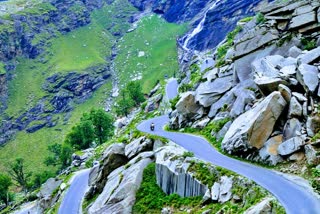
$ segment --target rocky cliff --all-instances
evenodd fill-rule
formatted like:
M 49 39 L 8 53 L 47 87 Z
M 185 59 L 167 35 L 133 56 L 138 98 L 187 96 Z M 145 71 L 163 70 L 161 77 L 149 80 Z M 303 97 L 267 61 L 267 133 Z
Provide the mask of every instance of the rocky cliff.
M 192 68 L 199 69 L 190 69 L 180 86 L 180 91 L 186 91 L 186 85 L 195 91 L 183 93 L 176 106 L 176 110 L 172 113 L 171 126 L 176 127 L 190 126 L 196 124 L 205 119 L 209 124 L 222 118 L 230 118 L 234 122 L 223 129 L 227 130 L 222 143 L 222 149 L 228 153 L 271 164 L 275 164 L 287 160 L 296 161 L 305 160 L 309 164 L 319 164 L 319 160 L 316 135 L 319 131 L 318 109 L 319 91 L 320 27 L 319 29 L 320 5 L 318 1 L 299 1 L 295 2 L 275 3 L 263 9 L 260 14 L 247 22 L 240 22 L 237 27 L 217 49 L 213 57 L 215 61 L 215 66 L 205 66 L 207 62 L 198 57 L 194 59 Z
M 259 188 L 252 182 L 242 177 L 228 171 L 207 163 L 205 163 L 194 157 L 181 147 L 172 142 L 164 143 L 159 140 L 151 140 L 145 137 L 140 137 L 127 144 L 119 143 L 109 146 L 104 152 L 99 164 L 91 169 L 89 181 L 90 188 L 87 194 L 87 200 L 96 196 L 97 198 L 87 207 L 88 213 L 132 213 L 134 204 L 136 203 L 136 194 L 143 180 L 143 171 L 150 163 L 155 162 L 156 165 L 154 173 L 156 177 L 153 185 L 157 185 L 168 195 L 175 194 L 185 197 L 190 197 L 199 196 L 203 198 L 199 204 L 194 206 L 201 206 L 203 210 L 207 210 L 205 205 L 215 203 L 227 204 L 231 203 L 240 209 L 247 209 L 251 197 L 257 197 L 258 201 L 267 195 L 265 191 Z M 268 208 L 262 210 L 271 210 L 276 208 L 270 201 L 275 199 L 270 199 L 267 204 Z M 150 206 L 150 212 L 154 212 L 154 205 L 147 204 Z M 188 209 L 200 209 L 188 204 Z M 150 183 L 142 188 L 149 188 Z M 168 209 L 172 208 L 163 208 L 163 212 Z M 248 192 L 244 191 L 246 189 L 252 189 Z M 146 202 L 151 199 L 145 198 Z M 152 203 L 157 204 L 154 200 Z M 143 197 L 151 197 L 146 195 Z
M 253 15 L 255 10 L 262 4 L 265 4 L 269 1 L 262 0 L 256 1 L 252 0 L 248 1 L 243 0 L 239 1 L 233 0 L 222 1 L 218 0 L 209 1 L 193 0 L 174 1 L 146 0 L 130 0 L 131 3 L 141 10 L 151 10 L 156 13 L 161 14 L 167 21 L 172 22 L 183 23 L 191 21 L 193 24 L 189 33 L 179 41 L 180 45 L 185 48 L 192 50 L 202 51 L 207 49 L 216 47 L 225 37 L 227 33 L 231 31 L 235 26 L 238 20 L 249 15 Z

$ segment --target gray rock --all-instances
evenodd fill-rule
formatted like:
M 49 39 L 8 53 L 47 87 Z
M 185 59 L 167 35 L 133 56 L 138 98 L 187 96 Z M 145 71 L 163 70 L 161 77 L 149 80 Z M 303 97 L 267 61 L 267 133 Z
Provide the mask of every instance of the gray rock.
M 278 153 L 281 155 L 286 156 L 284 155 L 289 155 L 299 150 L 305 144 L 301 137 L 293 137 L 279 145 L 278 149 Z
M 288 83 L 282 79 L 280 78 L 276 78 L 261 76 L 263 77 L 255 77 L 255 82 L 262 93 L 262 94 L 266 96 L 273 92 L 278 90 L 278 86 L 281 84 L 288 85 Z
M 196 91 L 196 101 L 200 103 L 203 107 L 208 107 L 212 105 L 215 102 L 227 91 L 233 86 L 233 77 L 231 76 L 226 76 L 228 77 L 224 77 L 216 79 L 212 82 L 208 82 L 202 83 L 199 86 Z
M 305 157 L 305 156 L 304 152 L 295 152 L 297 153 L 293 153 L 293 154 L 289 156 L 288 160 L 293 161 L 302 161 Z
M 232 123 L 232 121 L 230 121 L 226 123 L 223 127 L 218 133 L 214 135 L 218 141 L 219 140 L 222 139 L 225 135 L 229 129 Z
M 289 51 L 289 56 L 295 58 L 297 58 L 302 52 L 303 51 L 299 48 L 295 46 L 294 46 L 290 48 Z
M 96 192 L 101 192 L 104 187 L 104 186 L 107 181 L 106 179 L 111 172 L 117 168 L 127 163 L 128 159 L 125 155 L 124 148 L 125 150 L 125 145 L 122 143 L 116 143 L 118 144 L 113 144 L 111 145 L 104 151 L 102 159 L 101 164 L 97 166 L 92 168 L 89 175 L 89 182 L 90 190 L 91 188 L 90 194 L 94 194 Z
M 145 151 L 152 150 L 153 146 L 153 144 L 151 140 L 146 138 L 145 136 L 136 139 L 127 145 L 126 144 L 125 151 L 125 155 L 130 159 L 139 154 L 140 152 Z
M 212 195 L 211 197 L 213 201 L 218 201 L 220 193 L 220 183 L 216 182 L 214 182 L 214 184 L 211 189 L 211 193 Z
M 145 112 L 151 112 L 158 108 L 159 106 L 160 101 L 161 101 L 163 96 L 161 95 L 163 94 L 159 94 L 149 99 L 145 108 Z
M 298 99 L 298 101 L 302 102 L 306 102 L 307 100 L 307 98 L 300 93 L 294 92 L 291 94 Z
M 126 117 L 122 117 L 124 118 L 120 118 L 116 120 L 115 125 L 116 127 L 121 129 L 121 128 L 125 127 L 128 123 L 128 118 Z
M 319 164 L 319 162 L 320 158 L 317 156 L 317 152 L 313 147 L 312 145 L 305 145 L 305 154 L 307 159 L 307 163 L 310 165 L 314 165 Z
M 302 114 L 302 107 L 295 97 L 292 97 L 289 105 L 289 118 L 293 117 L 297 116 L 295 117 L 300 117 Z
M 54 178 L 50 178 L 43 184 L 42 185 L 38 194 L 40 199 L 41 198 L 42 198 L 46 200 L 50 200 L 53 193 L 62 183 L 62 180 Z
M 203 118 L 202 120 L 198 121 L 195 122 L 192 126 L 192 128 L 202 129 L 210 122 L 210 118 Z
M 232 191 L 233 181 L 231 177 L 223 176 L 220 178 L 220 182 L 219 197 L 218 201 L 221 203 L 224 203 L 228 201 L 232 198 Z
M 235 51 L 234 56 L 237 58 L 248 54 L 260 48 L 274 40 L 278 39 L 279 37 L 278 33 L 273 31 L 271 31 L 265 28 L 260 28 L 255 31 L 252 31 L 245 36 L 235 44 Z
M 254 72 L 256 78 L 268 77 L 269 78 L 278 78 L 279 76 L 279 71 L 276 69 L 274 64 L 269 60 L 271 58 L 267 58 L 266 57 L 255 60 L 251 65 L 252 67 L 252 71 Z
M 265 214 L 272 213 L 272 208 L 271 203 L 272 199 L 271 198 L 267 198 L 263 200 L 257 204 L 249 208 L 249 209 L 244 212 L 244 214 Z
M 320 58 L 320 47 L 318 47 L 314 49 L 310 51 L 309 51 L 301 56 L 299 57 L 298 58 L 299 61 L 304 64 L 309 64 L 316 61 L 316 60 Z
M 161 214 L 173 214 L 173 212 L 170 207 L 165 207 L 161 210 Z
M 204 203 L 211 200 L 211 193 L 210 189 L 208 189 L 202 199 L 203 203 Z
M 301 64 L 298 68 L 297 75 L 297 79 L 302 86 L 304 87 L 305 91 L 315 92 L 316 89 L 319 83 L 318 74 L 319 73 L 317 67 L 305 64 Z
M 102 192 L 95 201 L 89 209 L 87 213 L 132 213 L 132 208 L 135 202 L 135 198 L 136 192 L 139 188 L 142 180 L 143 170 L 152 162 L 151 159 L 147 158 L 141 160 L 127 168 L 123 166 L 115 170 L 108 176 L 106 184 Z
M 288 103 L 290 102 L 291 98 L 291 90 L 286 86 L 282 84 L 281 83 L 278 87 L 278 89 L 282 96 L 286 101 Z
M 313 115 L 315 116 L 309 116 L 307 120 L 306 127 L 308 136 L 312 137 L 317 133 L 320 131 L 320 117 L 317 115 Z
M 240 150 L 242 151 L 246 151 L 251 148 L 256 148 L 260 149 L 264 144 L 267 140 L 272 132 L 274 125 L 281 114 L 283 110 L 287 103 L 286 102 L 279 92 L 273 92 L 260 103 L 255 107 L 245 113 L 241 115 L 236 119 L 234 121 L 225 136 L 222 142 L 222 148 L 226 151 L 230 153 L 236 152 Z
M 284 134 L 284 140 L 288 140 L 289 139 L 297 136 L 297 132 L 301 133 L 302 126 L 299 120 L 295 118 L 292 118 L 287 121 L 284 127 L 283 136 Z
M 289 66 L 284 66 L 284 67 L 280 69 L 279 74 L 281 77 L 282 78 L 289 78 L 293 76 L 295 77 L 296 72 L 297 68 L 296 65 L 287 65 Z
M 303 26 L 303 25 L 310 24 L 316 22 L 316 15 L 315 11 L 311 11 L 311 12 L 299 15 L 292 18 L 290 24 L 289 28 L 291 29 Z
M 167 194 L 175 193 L 183 197 L 200 196 L 204 196 L 208 188 L 207 186 L 203 184 L 192 176 L 192 173 L 188 171 L 189 163 L 184 162 L 185 159 L 175 158 L 183 155 L 186 150 L 179 146 L 170 143 L 169 145 L 162 148 L 156 153 L 156 175 L 157 183 L 162 190 Z
M 157 138 L 154 142 L 153 147 L 153 151 L 155 151 L 160 148 L 164 146 L 165 144 L 165 143 L 158 139 Z
M 208 82 L 212 82 L 214 80 L 218 77 L 218 68 L 215 68 L 209 71 L 203 75 L 203 79 L 207 79 Z
M 179 115 L 191 115 L 193 116 L 197 114 L 201 107 L 197 104 L 196 103 L 195 96 L 195 92 L 187 92 L 182 94 L 180 99 L 177 103 L 176 105 L 176 109 Z
M 233 91 L 228 91 L 228 92 L 224 94 L 221 98 L 210 107 L 210 110 L 208 116 L 209 118 L 213 118 L 217 114 L 219 110 L 225 106 L 229 106 L 233 103 L 235 99 L 235 95 L 234 95 Z
M 277 150 L 279 146 L 282 142 L 283 141 L 283 137 L 282 135 L 278 135 L 269 139 L 259 151 L 259 155 L 261 159 L 263 162 L 271 165 L 275 165 L 284 160 L 279 155 Z
M 230 116 L 233 117 L 233 118 L 238 116 L 244 112 L 245 108 L 245 107 L 248 103 L 252 103 L 256 98 L 255 94 L 253 91 L 246 89 L 240 89 L 235 91 L 234 93 L 236 97 L 237 97 L 234 103 L 230 112 Z

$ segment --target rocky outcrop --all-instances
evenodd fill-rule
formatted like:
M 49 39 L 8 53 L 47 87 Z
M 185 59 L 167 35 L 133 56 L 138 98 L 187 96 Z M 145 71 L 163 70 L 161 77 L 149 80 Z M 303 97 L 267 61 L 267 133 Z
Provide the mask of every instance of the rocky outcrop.
M 175 1 L 145 0 L 129 0 L 132 4 L 141 10 L 151 10 L 156 13 L 163 15 L 166 20 L 170 22 L 175 22 L 179 23 L 192 21 L 193 25 L 193 29 L 185 37 L 181 38 L 179 42 L 181 46 L 188 40 L 186 47 L 192 50 L 203 50 L 216 47 L 224 38 L 227 34 L 230 31 L 234 28 L 238 20 L 247 16 L 253 15 L 255 9 L 261 1 L 255 1 L 251 0 L 247 1 L 241 0 L 242 1 L 230 0 L 221 2 L 217 1 L 213 1 L 209 2 L 197 0 Z M 196 28 L 201 29 L 195 34 L 191 33 Z
M 128 167 L 122 166 L 113 171 L 107 178 L 107 181 L 102 192 L 88 210 L 88 213 L 131 213 L 135 200 L 135 192 L 139 189 L 142 179 L 143 171 L 152 161 L 149 155 L 144 157 L 142 152 L 141 156 L 131 160 L 128 164 Z
M 89 176 L 89 181 L 88 183 L 90 188 L 87 194 L 87 197 L 91 197 L 93 195 L 102 191 L 105 185 L 106 181 L 106 177 L 114 170 L 119 167 L 124 165 L 125 164 L 129 161 L 127 157 L 125 155 L 125 145 L 121 143 L 119 144 L 113 144 L 104 151 L 101 161 L 101 164 L 96 166 L 91 169 Z
M 188 167 L 190 166 L 190 162 L 177 158 L 187 151 L 178 146 L 172 144 L 162 148 L 156 152 L 156 171 L 157 183 L 166 194 L 176 193 L 182 197 L 203 196 L 208 188 L 203 184 L 192 176 L 192 173 L 188 172 Z
M 222 147 L 226 152 L 230 153 L 245 152 L 253 148 L 260 149 L 264 144 L 269 137 L 272 131 L 277 120 L 278 119 L 287 103 L 286 102 L 279 92 L 273 92 L 254 108 L 241 115 L 235 120 L 226 134 L 222 142 Z
M 140 153 L 144 151 L 148 151 L 152 150 L 153 146 L 153 143 L 151 139 L 148 139 L 144 136 L 133 141 L 127 145 L 126 144 L 125 149 L 124 151 L 126 156 L 130 159 L 134 157 Z
M 39 201 L 39 205 L 43 211 L 44 210 L 47 209 L 55 203 L 59 197 L 60 196 L 54 195 L 54 193 L 58 187 L 62 184 L 62 180 L 58 180 L 54 178 L 49 178 L 41 187 L 41 188 L 38 194 Z
M 263 200 L 257 204 L 251 207 L 243 213 L 246 214 L 253 214 L 268 213 L 272 213 L 272 207 L 271 203 L 272 199 L 271 198 L 267 198 Z

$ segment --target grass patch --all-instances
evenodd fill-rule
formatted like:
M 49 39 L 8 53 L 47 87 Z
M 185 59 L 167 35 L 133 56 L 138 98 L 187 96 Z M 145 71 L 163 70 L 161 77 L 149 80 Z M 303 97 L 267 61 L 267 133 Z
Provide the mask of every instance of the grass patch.
M 174 71 L 178 70 L 176 43 L 176 38 L 186 31 L 186 25 L 179 25 L 171 23 L 168 23 L 157 15 L 153 15 L 142 18 L 137 27 L 134 31 L 127 34 L 120 41 L 118 47 L 119 53 L 115 61 L 115 67 L 119 74 L 120 82 L 122 85 L 129 81 L 141 76 L 143 84 L 142 88 L 144 92 L 148 92 L 155 85 L 158 80 L 164 80 L 164 75 L 173 76 Z
M 1 61 L 0 64 L 0 75 L 6 74 L 5 66 Z
M 220 67 L 226 64 L 225 59 L 224 59 L 229 48 L 231 48 L 233 45 L 233 41 L 235 37 L 242 29 L 242 27 L 238 25 L 233 31 L 227 34 L 226 41 L 225 43 L 218 47 L 217 52 L 217 62 L 216 66 L 219 67 Z
M 47 147 L 52 144 L 57 143 L 62 143 L 65 137 L 71 129 L 73 125 L 77 123 L 80 119 L 79 115 L 89 111 L 93 106 L 96 108 L 102 108 L 106 97 L 106 93 L 110 91 L 111 87 L 111 82 L 108 82 L 96 91 L 91 98 L 86 101 L 86 102 L 76 106 L 74 110 L 71 114 L 71 116 L 66 124 L 63 121 L 64 114 L 58 114 L 59 119 L 57 127 L 51 128 L 44 128 L 34 133 L 27 133 L 23 131 L 17 133 L 16 137 L 3 147 L 0 147 L 0 170 L 5 171 L 8 164 L 12 161 L 17 157 L 22 157 L 26 161 L 27 169 L 33 172 L 40 172 L 49 169 L 43 162 L 49 154 Z M 15 156 L 11 155 L 13 150 L 15 152 Z M 55 170 L 55 168 L 49 167 L 50 169 Z
M 156 163 L 152 163 L 146 167 L 143 173 L 143 180 L 139 189 L 136 195 L 136 202 L 133 208 L 133 213 L 160 213 L 161 209 L 166 206 L 170 206 L 178 208 L 182 206 L 195 206 L 201 202 L 201 197 L 182 198 L 176 194 L 166 195 L 156 183 L 155 164 Z

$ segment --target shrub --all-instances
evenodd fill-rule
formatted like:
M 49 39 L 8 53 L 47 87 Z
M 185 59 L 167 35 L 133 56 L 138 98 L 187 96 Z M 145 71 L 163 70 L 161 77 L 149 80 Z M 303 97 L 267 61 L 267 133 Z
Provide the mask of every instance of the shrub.
M 311 50 L 315 48 L 316 48 L 316 40 L 314 39 L 310 39 L 312 40 L 305 38 L 301 38 L 301 42 L 303 46 L 303 49 L 306 50 Z
M 173 110 L 177 109 L 176 108 L 176 105 L 180 99 L 180 96 L 176 96 L 174 99 L 170 100 L 171 108 Z
M 262 13 L 258 13 L 256 16 L 256 22 L 257 24 L 261 24 L 266 22 L 266 20 L 263 14 Z

